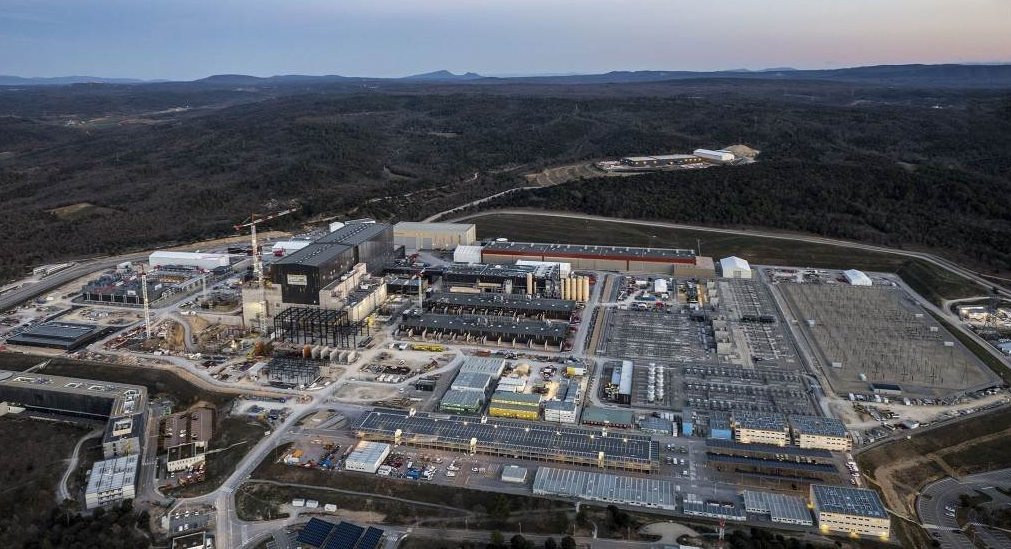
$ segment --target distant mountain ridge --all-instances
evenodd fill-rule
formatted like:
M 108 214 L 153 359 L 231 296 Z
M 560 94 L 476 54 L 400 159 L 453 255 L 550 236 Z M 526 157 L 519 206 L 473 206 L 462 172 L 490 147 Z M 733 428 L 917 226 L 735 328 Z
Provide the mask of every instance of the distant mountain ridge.
M 237 74 L 221 74 L 182 83 L 237 86 L 282 85 L 370 82 L 415 82 L 481 84 L 512 83 L 557 84 L 629 84 L 693 79 L 734 78 L 789 81 L 818 80 L 887 85 L 928 85 L 982 87 L 986 86 L 1001 87 L 1011 86 L 1011 64 L 909 64 L 905 65 L 881 65 L 833 69 L 799 69 L 788 67 L 776 67 L 757 70 L 739 69 L 716 71 L 612 71 L 607 73 L 518 76 L 485 76 L 472 72 L 457 74 L 444 70 L 393 78 L 344 76 L 340 75 L 277 75 L 266 77 Z M 73 76 L 46 78 L 26 78 L 14 76 L 0 76 L 0 85 L 14 86 L 62 85 L 93 83 L 138 85 L 169 82 L 123 78 L 108 78 L 84 76 Z

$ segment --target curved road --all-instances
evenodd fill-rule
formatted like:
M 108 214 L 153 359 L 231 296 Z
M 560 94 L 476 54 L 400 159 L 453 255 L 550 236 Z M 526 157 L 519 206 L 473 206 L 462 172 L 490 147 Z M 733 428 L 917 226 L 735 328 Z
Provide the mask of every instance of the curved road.
M 58 483 L 56 499 L 58 504 L 67 499 L 73 499 L 67 487 L 67 483 L 70 477 L 76 469 L 78 464 L 80 451 L 83 444 L 88 440 L 99 436 L 104 432 L 100 429 L 95 429 L 80 438 L 74 448 L 66 470 Z

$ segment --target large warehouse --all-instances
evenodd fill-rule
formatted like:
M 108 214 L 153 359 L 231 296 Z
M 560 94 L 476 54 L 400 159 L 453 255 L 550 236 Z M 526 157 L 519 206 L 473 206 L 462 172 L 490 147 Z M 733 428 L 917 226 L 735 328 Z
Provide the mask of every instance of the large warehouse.
M 350 271 L 355 264 L 365 263 L 367 272 L 377 274 L 393 257 L 394 250 L 392 225 L 379 223 L 350 223 L 271 264 L 271 281 L 281 286 L 281 301 L 286 304 L 320 305 L 320 290 Z
M 720 259 L 721 276 L 728 278 L 752 279 L 752 270 L 748 261 L 735 256 Z
M 495 264 L 497 265 L 477 264 L 469 265 L 455 264 L 444 267 L 441 274 L 443 286 L 451 291 L 455 288 L 463 288 L 500 293 L 517 293 L 556 296 L 561 294 L 561 279 L 559 266 L 553 264 L 523 265 Z
M 385 443 L 369 441 L 360 441 L 352 452 L 345 458 L 345 467 L 347 470 L 371 473 L 376 473 L 390 453 L 391 449 L 390 445 Z
M 470 343 L 515 347 L 532 347 L 561 349 L 567 334 L 567 324 L 542 321 L 527 321 L 469 315 L 418 314 L 413 312 L 406 312 L 396 324 L 401 337 L 456 341 L 460 340 Z
M 535 243 L 527 242 L 492 241 L 482 249 L 482 262 L 490 264 L 512 264 L 519 260 L 555 263 L 570 263 L 573 269 L 603 270 L 654 273 L 710 278 L 714 276 L 714 266 L 711 258 L 696 256 L 695 251 L 690 249 L 644 248 L 638 247 Z
M 644 472 L 656 470 L 659 465 L 659 443 L 644 435 L 608 433 L 602 430 L 495 419 L 476 420 L 470 417 L 435 416 L 424 413 L 412 413 L 400 410 L 375 409 L 363 413 L 350 428 L 361 438 L 426 448 L 505 456 L 513 458 L 547 461 Z
M 228 267 L 230 264 L 229 256 L 224 254 L 198 253 L 166 251 L 156 251 L 149 255 L 149 264 L 152 269 L 157 269 L 158 267 L 171 265 L 195 267 L 209 271 L 219 267 Z
M 674 511 L 676 507 L 673 485 L 668 481 L 616 475 L 585 471 L 540 467 L 535 476 L 532 492 L 536 495 L 545 495 L 604 502 L 609 504 L 632 505 Z
M 462 245 L 472 245 L 476 240 L 476 225 L 463 223 L 447 223 L 401 222 L 394 225 L 394 245 L 399 246 L 404 246 L 406 250 L 414 251 L 421 250 L 451 250 Z
M 491 316 L 525 317 L 543 320 L 569 320 L 576 306 L 576 301 L 547 298 L 537 298 L 529 295 L 494 293 L 465 293 L 438 292 L 425 299 L 425 306 L 433 312 L 444 314 L 475 314 Z
M 66 351 L 74 351 L 95 341 L 117 329 L 115 328 L 104 328 L 98 325 L 91 324 L 51 321 L 30 328 L 19 334 L 8 339 L 8 344 L 59 349 Z

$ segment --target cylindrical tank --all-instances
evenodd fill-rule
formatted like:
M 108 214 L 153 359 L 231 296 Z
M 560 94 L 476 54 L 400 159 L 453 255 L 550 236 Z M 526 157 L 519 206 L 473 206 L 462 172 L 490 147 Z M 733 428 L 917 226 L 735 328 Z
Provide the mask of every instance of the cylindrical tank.
M 311 358 L 312 351 L 312 347 L 309 345 L 305 345 L 302 350 L 302 357 L 305 358 Z
M 572 282 L 570 278 L 564 278 L 563 281 L 563 299 L 571 299 L 571 294 Z
M 534 284 L 533 273 L 526 273 L 526 294 L 530 295 L 534 294 Z
M 590 281 L 588 276 L 583 277 L 583 287 L 584 301 L 589 301 L 590 295 Z

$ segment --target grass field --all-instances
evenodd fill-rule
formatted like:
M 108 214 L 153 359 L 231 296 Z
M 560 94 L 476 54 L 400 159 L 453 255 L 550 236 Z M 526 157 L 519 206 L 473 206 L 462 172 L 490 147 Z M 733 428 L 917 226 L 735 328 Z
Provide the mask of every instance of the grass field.
M 236 509 L 240 519 L 252 521 L 282 518 L 288 515 L 280 511 L 280 506 L 289 503 L 296 498 L 318 501 L 321 509 L 326 504 L 335 504 L 338 508 L 338 513 L 347 512 L 362 512 L 375 513 L 383 516 L 382 522 L 388 524 L 412 524 L 419 520 L 435 518 L 450 518 L 462 516 L 465 512 L 425 505 L 419 505 L 382 498 L 369 498 L 321 488 L 316 489 L 291 486 L 280 486 L 272 484 L 260 484 L 246 482 L 236 493 Z
M 830 245 L 752 236 L 727 234 L 595 220 L 577 219 L 554 216 L 539 216 L 492 213 L 471 218 L 467 221 L 476 224 L 479 238 L 505 237 L 514 240 L 602 245 L 620 245 L 654 247 L 689 248 L 700 250 L 703 255 L 719 258 L 737 254 L 755 264 L 826 268 L 855 268 L 860 270 L 897 273 L 918 293 L 938 304 L 941 300 L 984 295 L 987 290 L 973 282 L 951 274 L 923 261 L 882 253 Z

